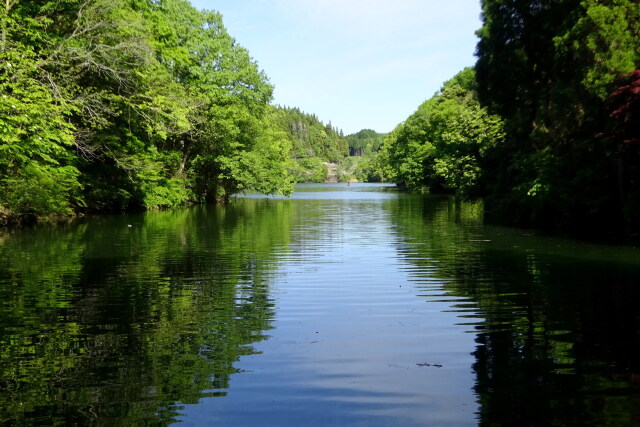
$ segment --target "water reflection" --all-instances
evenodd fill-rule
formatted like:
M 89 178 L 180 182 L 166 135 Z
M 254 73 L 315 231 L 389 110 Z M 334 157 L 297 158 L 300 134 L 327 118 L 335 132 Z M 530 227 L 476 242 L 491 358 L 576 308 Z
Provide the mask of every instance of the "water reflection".
M 640 407 L 640 317 L 635 306 L 640 296 L 640 258 L 638 250 L 590 245 L 540 237 L 526 231 L 484 226 L 482 204 L 396 193 L 391 187 L 340 184 L 304 187 L 291 199 L 246 195 L 227 207 L 205 207 L 139 215 L 92 218 L 80 224 L 5 232 L 0 239 L 0 424 L 168 424 L 179 420 L 188 424 L 273 425 L 465 425 L 520 424 L 529 425 L 638 424 Z
M 266 338 L 273 315 L 273 306 L 269 298 L 268 279 L 274 268 L 270 247 L 286 244 L 287 236 L 282 227 L 287 215 L 263 217 L 246 209 L 240 214 L 232 207 L 225 209 L 194 209 L 148 215 L 92 219 L 90 223 L 75 226 L 16 231 L 0 247 L 0 418 L 1 423 L 86 424 L 137 424 L 151 421 L 165 424 L 176 416 L 179 404 L 196 402 L 204 396 L 225 395 L 237 357 L 254 353 L 252 344 Z
M 640 252 L 633 249 L 608 247 L 540 237 L 520 230 L 481 226 L 481 219 L 473 206 L 461 206 L 453 200 L 416 199 L 403 201 L 411 206 L 388 205 L 398 230 L 412 242 L 422 242 L 405 250 L 405 257 L 414 265 L 432 265 L 432 260 L 438 260 L 438 276 L 451 278 L 445 287 L 452 295 L 466 301 L 453 306 L 471 332 L 475 332 L 477 345 L 473 369 L 476 375 L 476 391 L 480 405 L 479 420 L 481 424 L 550 425 L 637 425 L 640 419 L 640 312 L 637 308 L 640 292 Z M 444 230 L 433 225 L 442 220 L 457 224 Z M 408 213 L 416 210 L 423 211 L 422 218 Z
M 464 326 L 456 325 L 457 313 L 451 312 L 449 302 L 425 304 L 425 300 L 416 297 L 415 277 L 430 277 L 433 294 L 441 295 L 443 282 L 430 276 L 429 269 L 414 269 L 397 254 L 403 238 L 394 230 L 391 214 L 382 207 L 399 199 L 400 195 L 381 191 L 367 191 L 355 198 L 335 196 L 332 188 L 322 198 L 318 195 L 321 191 L 299 192 L 294 200 L 242 199 L 237 202 L 249 206 L 270 203 L 284 203 L 291 207 L 291 237 L 289 247 L 281 252 L 283 261 L 271 283 L 277 310 L 270 339 L 255 346 L 263 355 L 241 359 L 238 366 L 252 374 L 234 376 L 233 391 L 224 399 L 205 399 L 197 405 L 186 407 L 182 420 L 188 422 L 217 422 L 235 425 L 253 425 L 266 422 L 278 425 L 425 425 L 467 425 L 474 422 L 476 407 L 470 368 L 473 362 L 473 336 L 466 334 Z

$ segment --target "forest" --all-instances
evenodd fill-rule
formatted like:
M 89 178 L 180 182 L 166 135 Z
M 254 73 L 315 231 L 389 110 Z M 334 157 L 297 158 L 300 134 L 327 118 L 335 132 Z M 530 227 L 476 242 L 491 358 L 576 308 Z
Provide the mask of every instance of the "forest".
M 474 69 L 466 69 L 444 84 L 440 91 L 424 103 L 385 139 L 380 156 L 387 178 L 407 188 L 455 193 L 463 197 L 484 197 L 487 218 L 502 223 L 607 239 L 637 239 L 640 231 L 640 8 L 635 0 L 562 0 L 558 1 L 482 0 L 482 28 L 478 29 L 477 60 Z
M 148 1 L 144 0 L 89 0 L 33 1 L 13 0 L 6 2 L 1 18 L 0 109 L 0 186 L 0 223 L 7 224 L 57 219 L 82 213 L 164 208 L 188 203 L 225 202 L 233 194 L 247 190 L 288 195 L 297 181 L 323 181 L 326 177 L 326 162 L 341 163 L 349 154 L 349 144 L 341 131 L 298 109 L 271 105 L 273 86 L 248 53 L 226 32 L 220 13 L 196 10 L 187 0 Z
M 639 237 L 640 221 L 640 9 L 635 0 L 483 0 L 475 66 L 463 69 L 387 136 L 368 129 L 346 137 L 340 129 L 296 108 L 272 105 L 273 85 L 247 52 L 224 28 L 221 13 L 197 10 L 186 0 L 5 0 L 0 17 L 0 219 L 2 225 L 57 219 L 85 213 L 162 208 L 192 203 L 225 202 L 234 194 L 248 190 L 289 196 L 296 182 L 327 180 L 327 164 L 336 165 L 339 180 L 396 182 L 401 188 L 484 199 L 488 218 L 505 223 L 577 234 L 596 231 L 604 237 Z
M 291 146 L 286 134 L 275 125 L 280 112 L 270 104 L 273 87 L 248 54 L 226 31 L 219 13 L 195 10 L 187 0 L 148 1 L 144 0 L 72 0 L 38 1 L 9 0 L 2 15 L 0 78 L 2 97 L 0 104 L 0 181 L 4 190 L 0 196 L 0 208 L 3 221 L 27 221 L 76 213 L 159 208 L 187 203 L 224 201 L 233 194 L 248 188 L 263 192 L 289 194 L 293 186 L 287 168 Z

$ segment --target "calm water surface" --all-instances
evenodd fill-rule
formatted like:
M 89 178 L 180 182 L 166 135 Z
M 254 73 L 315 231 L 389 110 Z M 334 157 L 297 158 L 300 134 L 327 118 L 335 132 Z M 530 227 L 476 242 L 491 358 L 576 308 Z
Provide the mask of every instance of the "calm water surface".
M 387 185 L 301 185 L 291 199 L 246 195 L 226 207 L 202 207 L 147 214 L 93 218 L 71 225 L 0 232 L 0 424 L 47 425 L 126 425 L 182 423 L 188 425 L 639 425 L 640 417 L 640 251 L 543 237 L 527 231 L 483 225 L 481 203 L 459 203 L 451 199 L 400 194 Z

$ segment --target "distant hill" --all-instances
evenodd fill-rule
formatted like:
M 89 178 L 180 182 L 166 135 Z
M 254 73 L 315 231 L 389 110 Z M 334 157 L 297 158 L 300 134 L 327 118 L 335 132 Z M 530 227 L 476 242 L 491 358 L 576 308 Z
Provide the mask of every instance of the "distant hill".
M 298 108 L 278 107 L 277 121 L 276 126 L 287 135 L 291 143 L 292 148 L 290 152 L 291 162 L 290 171 L 298 182 L 359 181 L 379 180 L 375 172 L 373 159 L 380 147 L 385 135 L 370 129 L 364 129 L 354 134 L 345 136 L 343 131 L 333 126 L 330 121 L 326 124 L 314 114 L 305 113 Z
M 386 134 L 382 134 L 370 129 L 364 129 L 356 133 L 349 135 L 346 137 L 349 149 L 349 156 L 363 156 L 367 153 L 371 154 L 378 151 Z

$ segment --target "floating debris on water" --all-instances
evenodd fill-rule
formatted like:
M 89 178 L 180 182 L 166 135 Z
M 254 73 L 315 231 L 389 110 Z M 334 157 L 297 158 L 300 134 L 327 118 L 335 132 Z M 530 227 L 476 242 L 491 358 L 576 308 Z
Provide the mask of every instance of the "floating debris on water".
M 442 364 L 438 364 L 424 363 L 417 363 L 416 365 L 420 367 L 433 367 L 442 368 L 443 366 Z

